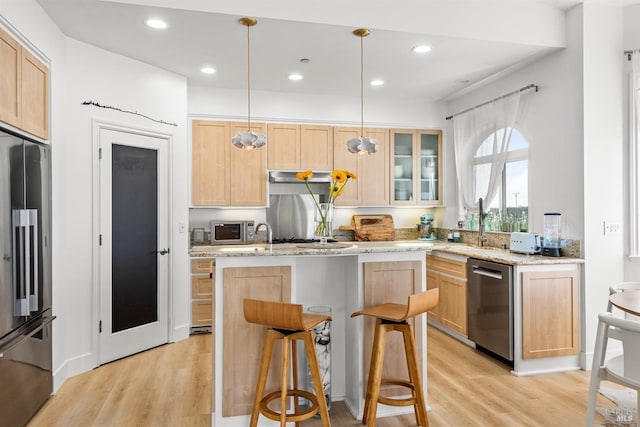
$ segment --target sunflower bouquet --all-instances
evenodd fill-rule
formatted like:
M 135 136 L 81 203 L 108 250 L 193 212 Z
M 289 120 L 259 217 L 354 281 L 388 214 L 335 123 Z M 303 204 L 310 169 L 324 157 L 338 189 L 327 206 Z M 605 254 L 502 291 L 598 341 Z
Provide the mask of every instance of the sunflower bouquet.
M 356 175 L 350 171 L 337 169 L 332 171 L 331 176 L 332 181 L 329 187 L 328 199 L 326 203 L 319 203 L 314 194 L 309 184 L 309 179 L 313 176 L 313 172 L 309 170 L 296 173 L 296 178 L 304 182 L 308 191 L 310 194 L 318 212 L 318 217 L 315 233 L 316 236 L 325 237 L 330 237 L 332 232 L 330 224 L 334 201 L 343 193 L 345 186 L 350 179 L 356 179 Z

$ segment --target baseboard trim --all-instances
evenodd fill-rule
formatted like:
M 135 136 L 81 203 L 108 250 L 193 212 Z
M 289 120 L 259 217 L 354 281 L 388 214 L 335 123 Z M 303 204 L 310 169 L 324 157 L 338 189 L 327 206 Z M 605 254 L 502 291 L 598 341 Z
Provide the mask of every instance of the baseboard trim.
M 53 393 L 55 394 L 68 378 L 75 376 L 93 369 L 97 366 L 95 355 L 91 353 L 85 353 L 85 354 L 66 360 L 53 374 Z

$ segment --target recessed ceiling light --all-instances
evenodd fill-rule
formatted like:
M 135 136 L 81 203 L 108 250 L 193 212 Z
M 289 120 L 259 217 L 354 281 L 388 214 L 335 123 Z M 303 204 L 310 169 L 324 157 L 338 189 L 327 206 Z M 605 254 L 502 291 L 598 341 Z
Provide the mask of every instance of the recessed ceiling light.
M 298 81 L 303 79 L 303 77 L 301 74 L 295 73 L 293 73 L 288 76 L 289 80 Z
M 164 20 L 156 18 L 150 18 L 145 21 L 145 23 L 148 27 L 156 29 L 165 29 L 169 26 L 168 25 Z
M 468 79 L 458 79 L 454 81 L 455 83 L 462 84 L 466 84 L 470 82 L 470 80 Z
M 370 82 L 370 85 L 375 86 L 380 86 L 384 84 L 384 81 L 380 79 L 375 79 Z
M 200 71 L 205 74 L 215 74 L 216 72 L 216 71 L 213 67 L 205 66 L 203 67 L 202 67 Z
M 414 53 L 418 53 L 420 54 L 429 52 L 431 49 L 431 47 L 427 45 L 419 45 L 413 47 L 412 50 Z

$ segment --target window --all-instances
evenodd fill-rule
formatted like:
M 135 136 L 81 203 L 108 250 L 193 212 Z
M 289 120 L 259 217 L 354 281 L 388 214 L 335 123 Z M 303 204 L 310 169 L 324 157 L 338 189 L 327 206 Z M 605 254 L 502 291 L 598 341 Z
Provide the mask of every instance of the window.
M 527 231 L 528 227 L 528 142 L 517 129 L 512 129 L 507 157 L 496 196 L 490 201 L 484 204 L 487 213 L 486 226 L 486 231 Z M 476 152 L 474 159 L 474 169 L 475 197 L 477 199 L 486 193 L 489 182 L 491 166 L 491 153 L 493 152 L 494 134 L 491 134 L 485 139 Z M 506 129 L 497 130 L 497 137 L 501 138 Z

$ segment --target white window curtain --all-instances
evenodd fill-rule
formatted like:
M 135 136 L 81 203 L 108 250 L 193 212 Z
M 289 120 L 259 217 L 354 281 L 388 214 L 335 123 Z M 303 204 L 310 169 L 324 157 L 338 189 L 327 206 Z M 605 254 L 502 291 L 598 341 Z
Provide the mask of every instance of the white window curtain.
M 489 201 L 494 198 L 499 185 L 507 154 L 512 128 L 518 121 L 523 110 L 522 103 L 524 95 L 520 92 L 506 96 L 453 117 L 453 130 L 455 162 L 458 187 L 458 208 L 460 221 L 465 218 L 467 210 L 472 210 L 478 208 L 478 202 L 475 198 L 475 194 L 483 194 L 482 199 Z M 481 180 L 488 183 L 486 190 L 475 187 L 474 170 L 473 164 L 476 152 L 485 139 L 493 134 L 493 140 L 491 153 L 484 153 L 491 156 L 490 167 L 478 172 L 488 174 L 488 179 Z M 496 132 L 503 128 L 505 132 Z
M 630 211 L 630 257 L 635 258 L 640 257 L 640 196 L 638 193 L 640 190 L 640 167 L 639 148 L 640 104 L 639 100 L 640 80 L 640 50 L 634 50 L 631 56 L 631 70 L 629 82 L 629 156 L 630 162 L 629 169 L 630 173 L 629 180 L 630 201 L 629 205 Z

